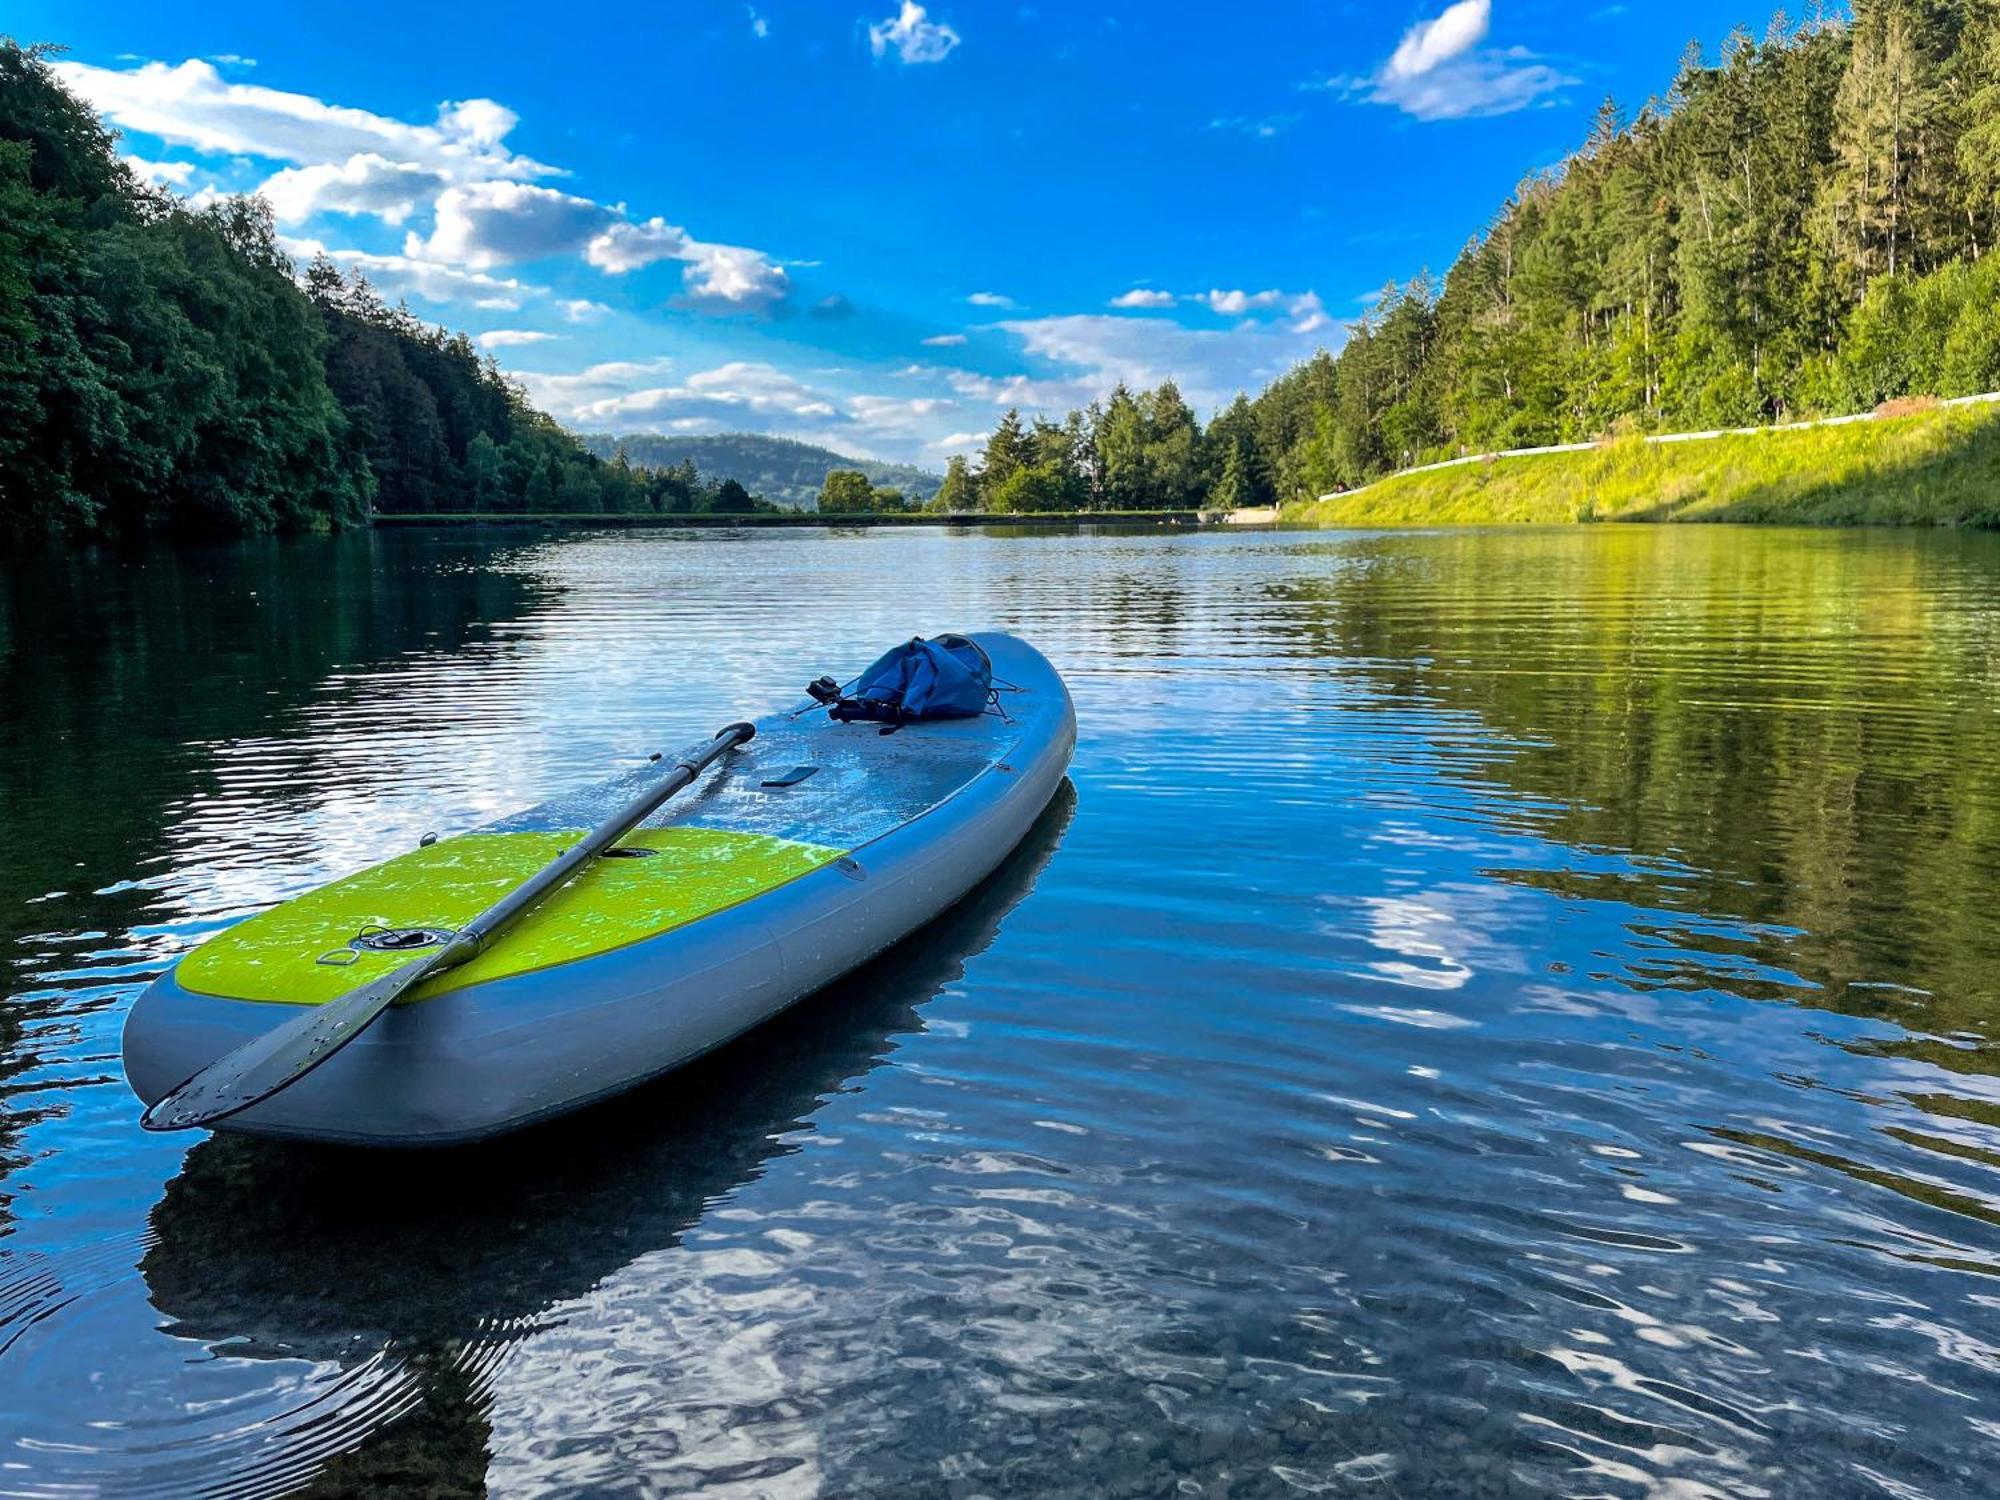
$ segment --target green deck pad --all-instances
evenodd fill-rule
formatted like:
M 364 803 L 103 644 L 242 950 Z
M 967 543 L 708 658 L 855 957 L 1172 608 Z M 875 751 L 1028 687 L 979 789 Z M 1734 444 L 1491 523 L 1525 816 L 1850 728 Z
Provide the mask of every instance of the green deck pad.
M 322 964 L 369 926 L 455 928 L 479 913 L 584 836 L 574 830 L 469 834 L 418 849 L 294 899 L 222 933 L 184 960 L 176 977 L 185 989 L 214 996 L 296 1004 L 322 1004 L 422 955 L 358 951 L 352 964 Z M 676 827 L 637 830 L 620 843 L 658 851 L 647 858 L 601 858 L 491 941 L 485 953 L 420 985 L 409 998 L 420 1000 L 478 983 L 585 959 L 660 934 L 768 892 L 843 856 L 842 849 L 720 829 Z

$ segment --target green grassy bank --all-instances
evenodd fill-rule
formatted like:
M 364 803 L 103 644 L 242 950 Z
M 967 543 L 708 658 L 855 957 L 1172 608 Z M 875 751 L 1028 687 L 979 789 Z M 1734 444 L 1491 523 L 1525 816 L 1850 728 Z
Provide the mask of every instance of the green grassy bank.
M 1183 526 L 1199 524 L 1203 513 L 1193 510 L 1155 510 L 937 514 L 925 512 L 865 513 L 825 515 L 808 511 L 749 513 L 525 513 L 479 512 L 376 514 L 371 523 L 378 527 L 424 527 L 477 525 L 604 529 L 712 527 L 912 526 L 997 525 L 1005 526 L 1102 524 Z
M 1938 409 L 1840 426 L 1655 444 L 1631 438 L 1610 441 L 1588 452 L 1514 457 L 1389 478 L 1346 496 L 1284 507 L 1283 520 L 1309 525 L 1348 526 L 1645 521 L 1713 521 L 1834 525 L 1931 525 L 2000 526 L 2000 407 Z

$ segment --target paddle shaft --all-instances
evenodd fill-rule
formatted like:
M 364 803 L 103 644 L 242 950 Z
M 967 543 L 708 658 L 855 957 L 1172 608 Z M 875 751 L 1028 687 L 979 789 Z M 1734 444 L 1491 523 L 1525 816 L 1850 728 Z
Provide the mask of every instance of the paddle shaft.
M 150 1130 L 169 1131 L 211 1124 L 261 1103 L 305 1076 L 343 1048 L 395 1002 L 430 977 L 468 961 L 510 925 L 637 826 L 671 796 L 688 786 L 718 757 L 755 736 L 754 725 L 739 723 L 724 728 L 702 750 L 679 761 L 674 769 L 518 887 L 460 927 L 442 947 L 248 1041 L 207 1066 L 153 1103 L 143 1114 L 141 1123 Z
M 589 860 L 609 849 L 672 796 L 693 782 L 715 758 L 754 736 L 754 726 L 739 722 L 720 731 L 702 751 L 677 763 L 670 774 L 641 793 L 616 814 L 500 900 L 461 926 L 440 952 L 429 956 L 431 974 L 468 962 L 493 937 L 574 876 Z

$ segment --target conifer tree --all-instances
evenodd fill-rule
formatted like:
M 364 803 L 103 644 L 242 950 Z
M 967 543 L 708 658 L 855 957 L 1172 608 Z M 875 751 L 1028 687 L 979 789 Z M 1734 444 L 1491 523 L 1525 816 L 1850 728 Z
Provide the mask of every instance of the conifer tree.
M 1834 170 L 1826 189 L 1829 248 L 1860 300 L 1875 275 L 1896 275 L 1910 268 L 1913 200 L 1932 103 L 1907 8 L 1898 0 L 1880 0 L 1860 10 L 1853 28 L 1849 63 L 1834 105 Z
M 991 491 L 1007 481 L 1015 472 L 1031 463 L 1034 457 L 1031 443 L 1024 429 L 1019 408 L 1009 408 L 989 438 L 985 448 L 981 471 L 981 485 Z
M 1115 510 L 1132 510 L 1146 508 L 1150 479 L 1147 458 L 1148 439 L 1147 424 L 1132 393 L 1121 381 L 1108 397 L 1094 433 L 1101 471 L 1100 490 L 1104 507 Z
M 953 454 L 948 461 L 943 482 L 927 508 L 936 512 L 951 513 L 969 512 L 979 509 L 977 489 L 968 461 L 963 455 Z

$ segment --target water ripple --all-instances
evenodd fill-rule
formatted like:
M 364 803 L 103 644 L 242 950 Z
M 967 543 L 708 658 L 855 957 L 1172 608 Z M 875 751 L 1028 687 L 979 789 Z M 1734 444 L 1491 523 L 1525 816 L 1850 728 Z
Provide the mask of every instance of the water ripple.
M 560 538 L 400 533 L 123 559 L 77 557 L 0 584 L 0 1493 L 260 1497 L 285 1493 L 854 1495 L 1978 1496 L 2000 1446 L 2000 934 L 1986 917 L 2000 878 L 2000 546 L 1994 538 L 1593 528 L 1500 534 L 706 533 Z M 928 932 L 737 1047 L 633 1097 L 490 1148 L 415 1159 L 142 1135 L 118 1073 L 118 1027 L 135 992 L 213 931 L 340 873 L 632 764 L 915 630 L 951 624 L 1021 629 L 1070 675 L 1082 730 L 1073 786 L 998 878 Z

